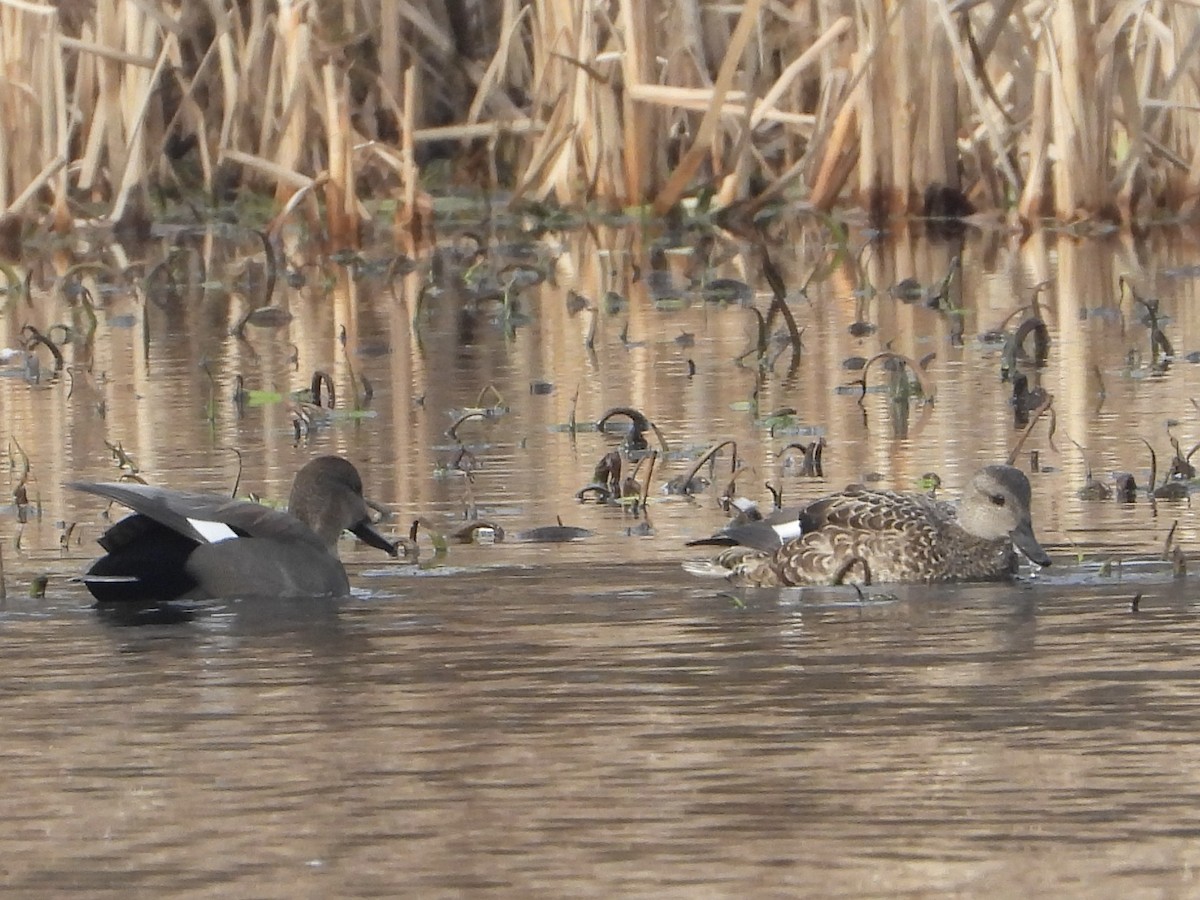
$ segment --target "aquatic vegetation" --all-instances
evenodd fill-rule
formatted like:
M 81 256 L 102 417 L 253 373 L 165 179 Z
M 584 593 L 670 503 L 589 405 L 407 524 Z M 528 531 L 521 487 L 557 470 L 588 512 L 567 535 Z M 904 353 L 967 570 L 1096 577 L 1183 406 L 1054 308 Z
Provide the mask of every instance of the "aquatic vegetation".
M 578 491 L 575 496 L 581 503 L 591 499 L 598 503 L 620 506 L 628 513 L 635 516 L 646 514 L 649 489 L 659 455 L 657 450 L 634 454 L 633 469 L 622 477 L 623 465 L 622 452 L 630 453 L 628 448 L 606 452 L 596 465 L 590 482 Z M 642 474 L 643 465 L 647 470 Z
M 444 237 L 412 258 L 380 247 L 334 250 L 298 219 L 274 235 L 232 225 L 155 226 L 151 242 L 124 247 L 102 232 L 89 242 L 66 240 L 14 269 L 14 284 L 28 284 L 31 298 L 2 317 L 13 352 L 4 375 L 20 376 L 28 353 L 39 359 L 40 386 L 7 376 L 0 385 L 42 480 L 47 456 L 72 448 L 71 466 L 95 465 L 105 437 L 136 466 L 221 468 L 218 447 L 243 447 L 252 479 L 309 452 L 356 449 L 393 472 L 388 488 L 420 502 L 421 548 L 486 564 L 489 542 L 552 518 L 563 500 L 576 508 L 580 526 L 606 537 L 671 533 L 670 545 L 631 548 L 632 556 L 671 553 L 682 521 L 745 512 L 742 495 L 758 499 L 764 516 L 807 494 L 874 475 L 910 487 L 921 470 L 968 465 L 983 453 L 1022 453 L 1022 467 L 1055 486 L 1055 525 L 1082 532 L 1076 497 L 1119 496 L 1133 507 L 1090 508 L 1097 521 L 1121 512 L 1158 543 L 1167 523 L 1141 521 L 1172 495 L 1187 496 L 1195 413 L 1187 404 L 1196 370 L 1168 365 L 1170 342 L 1189 340 L 1191 287 L 1132 267 L 1134 257 L 1081 256 L 1078 242 L 1027 241 L 1005 231 L 931 246 L 901 231 L 888 234 L 800 214 L 762 216 L 758 232 L 729 230 L 706 212 L 611 227 L 598 211 L 575 233 L 551 233 L 535 214 L 515 213 L 498 200 L 479 221 L 438 222 Z M 1126 443 L 1173 412 L 1171 476 L 1146 481 L 1141 452 Z M 1095 455 L 1082 464 L 1066 445 L 1054 446 L 1056 415 Z M 1144 381 L 1121 377 L 1127 349 L 1160 364 Z M 663 309 L 645 283 L 659 272 L 673 293 Z M 1190 549 L 1195 524 L 1182 514 L 1178 542 Z M 54 379 L 51 344 L 58 349 L 66 376 Z M 1120 468 L 1134 472 L 1119 485 L 1104 474 Z M 313 386 L 303 393 L 301 371 L 313 373 Z M 1120 292 L 1118 273 L 1137 271 Z
M 793 450 L 803 455 L 796 473 L 802 477 L 819 478 L 824 478 L 822 461 L 826 441 L 822 436 L 808 444 L 798 443 L 791 443 L 784 447 L 779 456 L 781 467 L 795 466 L 792 462 Z
M 1162 329 L 1158 298 L 1142 296 L 1127 277 L 1122 275 L 1118 281 L 1122 291 L 1128 291 L 1135 302 L 1145 310 L 1144 323 L 1149 330 L 1150 352 L 1149 366 L 1152 372 L 1159 373 L 1165 372 L 1174 357 L 1174 348 Z
M 28 485 L 32 471 L 30 460 L 18 441 L 14 438 L 10 438 L 8 450 L 10 476 L 15 470 L 17 474 L 17 480 L 12 488 L 12 496 L 18 522 L 23 524 L 30 520 L 31 506 L 28 494 Z
M 474 407 L 450 411 L 455 420 L 452 425 L 447 429 L 446 434 L 454 440 L 458 441 L 458 429 L 465 424 L 472 421 L 481 421 L 488 422 L 493 421 L 509 413 L 509 407 L 505 404 L 503 396 L 496 389 L 494 385 L 490 384 L 481 390 L 477 401 Z M 495 402 L 489 406 L 484 406 L 484 401 L 489 398 L 489 393 Z
M 1146 447 L 1150 455 L 1150 473 L 1148 481 L 1148 488 L 1151 500 L 1183 500 L 1188 498 L 1196 477 L 1196 471 L 1189 461 L 1200 447 L 1200 442 L 1185 455 L 1177 438 L 1173 435 L 1168 435 L 1173 451 L 1171 462 L 1161 483 L 1157 483 L 1158 462 L 1157 455 L 1152 445 L 1143 438 L 1139 439 Z
M 65 359 L 58 345 L 34 326 L 27 324 L 20 329 L 25 339 L 25 351 L 32 356 L 32 351 L 40 346 L 48 349 L 54 361 L 53 372 L 56 377 L 62 370 L 65 364 Z M 33 376 L 29 380 L 35 383 L 40 380 L 40 366 L 36 365 L 30 370 Z
M 606 453 L 596 465 L 590 482 L 576 493 L 576 499 L 584 502 L 590 498 L 600 503 L 616 502 L 621 496 L 622 490 L 621 472 L 622 468 L 622 459 L 620 451 L 614 450 Z
M 640 411 L 629 407 L 614 407 L 603 413 L 596 423 L 596 429 L 603 432 L 611 419 L 619 416 L 629 418 L 630 424 L 622 445 L 630 454 L 647 451 L 649 447 L 649 443 L 645 436 L 645 432 L 652 431 L 658 439 L 663 452 L 667 453 L 670 449 L 666 440 L 657 426 Z
M 513 539 L 518 542 L 541 543 L 562 543 L 581 540 L 594 536 L 595 532 L 589 529 L 577 526 L 564 525 L 560 516 L 556 525 L 539 526 L 523 530 L 514 535 Z

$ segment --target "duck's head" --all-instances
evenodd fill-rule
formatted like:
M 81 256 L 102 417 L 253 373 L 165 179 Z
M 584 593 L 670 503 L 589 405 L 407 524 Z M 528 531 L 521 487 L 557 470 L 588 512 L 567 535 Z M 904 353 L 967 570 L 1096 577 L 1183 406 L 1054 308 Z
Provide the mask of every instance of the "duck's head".
M 1032 561 L 1041 566 L 1050 566 L 1050 559 L 1035 537 L 1031 520 L 1031 486 L 1024 473 L 1014 467 L 1005 465 L 993 465 L 984 468 L 973 477 L 965 490 L 958 509 L 958 522 L 968 533 L 985 540 L 999 540 L 1007 537 Z
M 398 555 L 397 546 L 377 531 L 371 523 L 369 506 L 364 498 L 361 478 L 356 468 L 348 461 L 338 456 L 323 456 L 310 461 L 295 476 L 287 511 L 310 527 L 336 556 L 336 542 L 343 531 L 350 531 L 370 546 L 383 550 L 394 557 Z

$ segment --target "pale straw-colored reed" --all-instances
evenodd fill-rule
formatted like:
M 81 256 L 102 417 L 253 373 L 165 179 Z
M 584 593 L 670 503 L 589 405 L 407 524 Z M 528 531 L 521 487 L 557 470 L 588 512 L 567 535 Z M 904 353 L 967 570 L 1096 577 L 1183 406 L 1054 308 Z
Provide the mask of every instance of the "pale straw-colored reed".
M 927 212 L 931 187 L 1005 218 L 1125 219 L 1190 210 L 1200 192 L 1200 90 L 1196 78 L 1200 6 L 1165 0 L 1083 3 L 1042 0 L 849 0 L 705 2 L 701 0 L 425 0 L 399 4 L 386 0 L 146 0 L 0 0 L 0 209 L 5 216 L 39 217 L 63 230 L 80 218 L 120 219 L 166 192 L 206 191 L 223 198 L 235 187 L 273 194 L 279 209 L 299 210 L 335 244 L 354 244 L 379 200 L 395 202 L 397 225 L 424 220 L 429 198 L 418 183 L 434 155 L 475 162 L 458 170 L 515 199 L 646 209 L 661 214 L 694 195 L 749 212 L 781 199 L 825 209 L 856 204 L 881 217 Z

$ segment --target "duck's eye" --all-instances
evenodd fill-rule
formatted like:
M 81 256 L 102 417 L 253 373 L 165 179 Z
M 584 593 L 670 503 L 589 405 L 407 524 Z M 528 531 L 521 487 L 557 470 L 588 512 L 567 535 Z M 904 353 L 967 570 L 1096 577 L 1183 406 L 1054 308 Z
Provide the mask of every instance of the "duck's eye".
M 1006 503 L 1006 498 L 1002 495 L 989 495 L 989 499 L 992 504 L 999 507 L 1003 507 Z

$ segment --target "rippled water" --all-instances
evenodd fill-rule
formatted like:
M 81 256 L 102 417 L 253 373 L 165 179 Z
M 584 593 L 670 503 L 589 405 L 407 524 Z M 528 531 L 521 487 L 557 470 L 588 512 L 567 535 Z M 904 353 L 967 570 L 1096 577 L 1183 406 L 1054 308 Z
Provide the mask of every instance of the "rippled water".
M 231 603 L 182 628 L 113 628 L 67 605 L 44 612 L 24 603 L 7 614 L 3 663 L 7 824 L 2 840 L 6 884 L 26 896 L 85 886 L 90 894 L 177 891 L 197 896 L 446 895 L 483 890 L 506 896 L 751 895 L 893 896 L 904 892 L 1007 896 L 1022 890 L 1095 896 L 1180 896 L 1193 893 L 1200 851 L 1195 610 L 1187 585 L 1160 576 L 1073 594 L 1050 584 L 961 589 L 914 588 L 864 601 L 848 590 L 751 594 L 736 603 L 661 566 L 638 570 L 606 566 L 590 570 L 585 584 L 562 568 L 389 582 L 390 597 L 263 608 Z
M 0 371 L 0 401 L 14 487 L 28 457 L 26 522 L 9 505 L 0 520 L 8 599 L 0 612 L 5 828 L 0 831 L 0 883 L 15 896 L 464 896 L 1192 896 L 1199 888 L 1195 579 L 1157 561 L 1170 531 L 1186 557 L 1194 553 L 1198 526 L 1188 501 L 1081 501 L 1087 462 L 1102 480 L 1119 469 L 1149 481 L 1148 441 L 1158 449 L 1160 480 L 1175 436 L 1185 454 L 1200 437 L 1193 405 L 1200 369 L 1185 360 L 1200 338 L 1186 248 L 1035 239 L 1017 248 L 991 238 L 966 244 L 961 318 L 874 294 L 840 270 L 793 304 L 805 332 L 805 357 L 792 378 L 733 365 L 754 337 L 753 316 L 735 305 L 652 302 L 640 281 L 619 284 L 629 303 L 597 316 L 596 353 L 582 350 L 591 317 L 565 308 L 570 285 L 599 303 L 611 268 L 624 272 L 637 240 L 564 236 L 556 280 L 524 294 L 520 321 L 443 292 L 413 321 L 419 273 L 393 295 L 380 280 L 337 273 L 280 291 L 293 322 L 232 338 L 245 301 L 227 292 L 256 246 L 205 237 L 208 270 L 169 304 L 102 280 L 95 344 L 66 350 L 73 375 L 30 382 L 18 359 Z M 979 334 L 1002 323 L 1047 274 L 1059 279 L 1043 301 L 1053 352 L 1036 379 L 1055 396 L 1055 433 L 1040 422 L 1019 457 L 1038 451 L 1034 520 L 1057 565 L 1014 586 L 742 592 L 685 575 L 682 543 L 723 523 L 711 489 L 695 499 L 663 498 L 656 489 L 718 438 L 735 437 L 745 464 L 738 490 L 760 498 L 769 479 L 794 501 L 870 475 L 902 488 L 934 469 L 952 494 L 976 465 L 1002 458 L 1018 439 L 996 348 Z M 401 534 L 415 516 L 449 529 L 471 505 L 510 534 L 561 519 L 596 533 L 573 544 L 454 545 L 440 556 L 423 533 L 419 566 L 345 543 L 355 596 L 343 601 L 208 604 L 190 624 L 129 628 L 98 618 L 70 576 L 85 567 L 105 522 L 99 504 L 61 488 L 71 478 L 117 477 L 107 443 L 120 446 L 155 483 L 229 490 L 242 452 L 242 489 L 281 499 L 294 469 L 316 453 L 343 452 L 361 467 L 371 496 L 398 513 L 385 527 Z M 672 447 L 658 465 L 648 520 L 574 499 L 617 436 L 564 427 L 626 404 L 646 411 Z M 375 388 L 367 415 L 339 416 L 296 440 L 287 403 L 263 395 L 240 412 L 229 399 L 235 381 L 283 393 L 305 385 L 313 368 L 328 369 L 343 399 L 361 373 Z M 873 391 L 859 407 L 845 360 L 892 345 L 914 359 L 932 352 L 933 406 Z M 33 306 L 6 308 L 0 335 L 13 348 L 27 322 L 46 332 L 73 314 L 53 285 L 69 261 L 42 261 Z M 955 248 L 897 243 L 864 262 L 880 287 L 911 275 L 932 284 Z M 1118 292 L 1117 277 L 1130 273 L 1157 295 L 1174 362 L 1155 365 L 1141 306 Z M 787 443 L 827 437 L 825 478 L 804 478 L 780 464 Z M 508 414 L 445 432 L 490 384 Z M 780 259 L 792 284 L 806 272 L 806 244 Z M 764 413 L 787 405 L 797 418 L 773 435 Z M 473 463 L 471 481 L 449 467 L 465 449 Z M 49 573 L 45 599 L 25 595 L 30 581 Z M 71 258 L 115 255 L 117 248 L 83 246 Z M 735 254 L 720 274 L 753 273 Z M 172 241 L 145 248 L 147 270 Z

